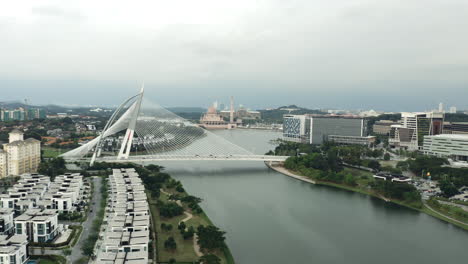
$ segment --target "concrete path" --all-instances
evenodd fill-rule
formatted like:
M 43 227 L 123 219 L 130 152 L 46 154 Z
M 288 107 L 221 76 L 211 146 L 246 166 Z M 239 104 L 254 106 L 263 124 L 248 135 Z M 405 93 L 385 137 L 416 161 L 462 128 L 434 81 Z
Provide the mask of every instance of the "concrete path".
M 197 242 L 198 242 L 198 237 L 196 233 L 195 233 L 193 237 L 193 245 L 196 255 L 199 257 L 203 256 L 203 252 L 202 254 L 200 247 Z
M 89 212 L 87 220 L 81 224 L 83 228 L 80 238 L 72 249 L 72 254 L 68 258 L 72 263 L 83 257 L 81 248 L 85 242 L 89 235 L 91 230 L 90 231 L 93 221 L 96 219 L 98 210 L 100 209 L 101 199 L 102 201 L 102 195 L 100 191 L 102 184 L 102 177 L 93 177 L 93 181 L 94 185 L 93 195 L 90 201 L 91 201 L 90 207 L 92 211 Z
M 458 223 L 463 225 L 468 226 L 468 224 L 463 222 L 441 213 L 429 206 L 426 201 L 423 200 L 423 202 L 424 206 L 425 206 L 429 209 L 435 213 L 444 217 Z
M 187 217 L 180 221 L 179 222 L 178 224 L 180 225 L 181 222 L 185 222 L 193 218 L 193 215 L 190 213 L 186 211 L 184 211 L 184 213 Z

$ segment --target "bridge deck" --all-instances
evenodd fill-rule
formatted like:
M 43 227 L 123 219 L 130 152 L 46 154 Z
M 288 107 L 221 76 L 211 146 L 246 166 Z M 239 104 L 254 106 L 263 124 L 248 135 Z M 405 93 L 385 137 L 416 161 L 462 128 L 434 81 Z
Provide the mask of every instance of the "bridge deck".
M 134 155 L 136 156 L 131 156 L 127 159 L 118 159 L 117 156 L 113 156 L 101 157 L 96 159 L 97 162 L 106 162 L 110 163 L 125 162 L 132 162 L 155 161 L 212 161 L 216 160 L 231 161 L 284 161 L 290 156 L 283 156 L 261 155 L 206 155 L 173 155 L 175 156 L 167 155 Z M 73 159 L 71 158 L 66 160 L 75 161 L 89 161 L 91 158 L 81 158 Z

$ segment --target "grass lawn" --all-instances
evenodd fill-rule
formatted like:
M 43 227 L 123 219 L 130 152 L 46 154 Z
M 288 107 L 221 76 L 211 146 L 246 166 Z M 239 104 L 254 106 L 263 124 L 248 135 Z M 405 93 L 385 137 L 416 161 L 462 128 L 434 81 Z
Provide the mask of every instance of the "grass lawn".
M 157 235 L 157 256 L 159 262 L 167 262 L 172 258 L 176 259 L 177 262 L 189 262 L 198 261 L 199 258 L 194 251 L 193 242 L 192 238 L 184 240 L 177 227 L 179 222 L 188 216 L 185 214 L 171 218 L 164 218 L 159 215 L 159 211 L 156 205 L 156 201 L 152 199 L 150 203 L 150 207 L 155 219 L 155 227 Z M 211 221 L 208 218 L 205 213 L 197 214 L 193 214 L 193 218 L 185 222 L 187 228 L 192 226 L 196 229 L 199 225 L 212 225 Z M 228 249 L 224 251 L 214 252 L 221 260 L 221 263 L 226 264 L 234 264 L 233 259 Z M 171 236 L 175 239 L 177 246 L 177 250 L 166 250 L 164 247 L 164 242 Z M 161 224 L 163 223 L 172 225 L 172 230 L 166 231 L 161 229 Z M 168 202 L 168 195 L 161 193 L 159 199 L 165 202 Z M 169 190 L 165 189 L 166 192 L 172 193 L 176 193 L 183 196 L 188 195 L 185 193 L 178 193 L 173 190 Z M 192 211 L 183 203 L 184 210 L 190 212 Z M 147 193 L 149 199 L 151 194 Z
M 390 160 L 386 161 L 384 160 L 379 160 L 379 164 L 380 163 L 382 167 L 386 166 L 395 168 L 398 162 L 399 161 Z
M 43 152 L 43 157 L 46 158 L 54 158 L 58 156 L 64 152 L 59 149 L 50 147 L 44 147 L 42 148 Z

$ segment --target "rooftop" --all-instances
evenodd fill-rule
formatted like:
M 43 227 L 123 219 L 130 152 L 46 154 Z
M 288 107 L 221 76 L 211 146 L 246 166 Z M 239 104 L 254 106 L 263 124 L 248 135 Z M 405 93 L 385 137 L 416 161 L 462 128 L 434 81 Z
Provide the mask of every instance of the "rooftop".
M 438 134 L 440 135 L 427 136 L 425 137 L 438 138 L 455 139 L 460 140 L 464 140 L 468 141 L 468 134 Z

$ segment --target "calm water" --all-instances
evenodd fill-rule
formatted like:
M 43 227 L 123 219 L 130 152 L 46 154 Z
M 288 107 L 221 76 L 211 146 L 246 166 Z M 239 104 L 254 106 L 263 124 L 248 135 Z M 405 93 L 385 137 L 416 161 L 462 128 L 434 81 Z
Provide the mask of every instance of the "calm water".
M 423 214 L 362 195 L 328 187 L 314 186 L 271 171 L 262 162 L 217 162 L 168 162 L 163 164 L 172 175 L 181 181 L 189 192 L 204 199 L 202 206 L 214 223 L 222 229 L 227 231 L 227 242 L 238 264 L 319 263 L 393 264 L 398 263 L 466 263 L 468 256 L 468 233 L 460 229 Z M 247 130 L 216 131 L 216 133 L 256 153 L 263 153 L 274 147 L 268 143 L 270 139 L 278 138 L 280 134 L 275 132 Z

